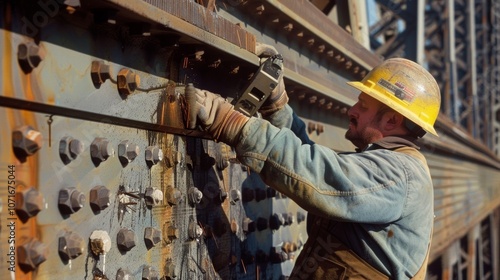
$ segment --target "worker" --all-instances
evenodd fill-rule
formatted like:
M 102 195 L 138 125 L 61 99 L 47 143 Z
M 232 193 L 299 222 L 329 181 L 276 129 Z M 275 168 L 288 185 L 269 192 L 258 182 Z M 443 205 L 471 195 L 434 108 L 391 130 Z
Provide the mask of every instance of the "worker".
M 347 82 L 360 92 L 357 102 L 348 110 L 349 125 L 344 137 L 356 145 L 356 152 L 338 153 L 327 147 L 312 143 L 299 129 L 304 126 L 302 121 L 296 117 L 288 103 L 288 97 L 282 79 L 260 110 L 262 118 L 248 117 L 233 109 L 232 105 L 219 95 L 192 87 L 186 87 L 187 111 L 187 124 L 189 128 L 202 127 L 214 140 L 223 142 L 235 148 L 239 161 L 258 174 L 266 184 L 287 196 L 308 212 L 308 238 L 295 263 L 289 279 L 424 279 L 425 276 L 433 224 L 433 187 L 427 163 L 417 144 L 417 140 L 427 132 L 438 136 L 433 126 L 440 110 L 440 91 L 435 79 L 423 67 L 409 60 L 401 58 L 392 58 L 384 61 L 369 72 L 362 81 Z

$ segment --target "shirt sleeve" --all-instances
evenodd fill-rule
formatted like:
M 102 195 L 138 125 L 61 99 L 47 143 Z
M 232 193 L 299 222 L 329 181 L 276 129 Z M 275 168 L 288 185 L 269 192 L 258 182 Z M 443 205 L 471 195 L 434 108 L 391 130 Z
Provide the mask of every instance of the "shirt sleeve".
M 320 216 L 341 221 L 372 223 L 384 223 L 393 221 L 401 217 L 405 207 L 408 194 L 408 173 L 412 170 L 424 172 L 422 165 L 406 156 L 399 153 L 383 149 L 360 153 L 340 154 L 324 146 L 312 144 L 305 144 L 288 128 L 278 128 L 261 119 L 251 118 L 242 130 L 241 138 L 236 148 L 239 160 L 259 174 L 266 184 L 285 194 L 306 210 Z

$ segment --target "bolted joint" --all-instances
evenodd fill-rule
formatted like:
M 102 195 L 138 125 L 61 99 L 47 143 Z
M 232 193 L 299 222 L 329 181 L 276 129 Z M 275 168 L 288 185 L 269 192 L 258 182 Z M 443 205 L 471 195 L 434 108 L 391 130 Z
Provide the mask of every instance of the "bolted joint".
M 27 242 L 21 245 L 17 249 L 18 259 L 18 263 L 21 269 L 26 272 L 32 271 L 36 269 L 40 264 L 46 261 L 48 252 L 47 246 L 42 243 L 34 238 L 30 238 Z
M 189 201 L 191 204 L 195 205 L 200 203 L 203 197 L 203 194 L 198 188 L 194 187 L 190 187 L 187 193 Z
M 90 152 L 92 160 L 97 164 L 107 160 L 110 157 L 114 156 L 114 149 L 111 145 L 107 138 L 102 138 L 98 137 L 94 139 L 94 140 L 91 144 L 90 148 Z
M 147 188 L 145 192 L 144 199 L 147 207 L 151 208 L 152 207 L 159 204 L 163 201 L 163 192 L 160 190 L 156 188 Z
M 148 146 L 145 151 L 145 156 L 146 162 L 150 167 L 157 164 L 158 163 L 163 160 L 163 151 L 159 148 L 155 146 Z
M 140 77 L 131 70 L 126 68 L 124 68 L 119 71 L 117 78 L 117 85 L 120 95 L 125 97 L 131 94 L 139 87 L 140 81 Z
M 143 267 L 141 279 L 144 280 L 158 280 L 159 278 L 159 273 L 153 267 L 146 265 Z
M 102 61 L 92 61 L 91 68 L 91 78 L 95 88 L 100 88 L 101 85 L 107 80 L 111 78 L 111 75 L 110 66 L 103 63 L 105 62 Z
M 70 163 L 72 160 L 76 159 L 78 155 L 82 153 L 84 149 L 84 146 L 82 142 L 69 136 L 62 137 L 59 143 L 59 152 L 61 160 L 66 164 Z
M 193 221 L 189 223 L 188 228 L 188 234 L 191 240 L 198 240 L 203 234 L 203 229 L 195 222 Z
M 116 276 L 116 280 L 132 280 L 133 278 L 132 274 L 127 269 L 123 269 L 121 268 L 117 271 Z
M 135 237 L 135 232 L 129 229 L 123 228 L 118 232 L 117 237 L 117 244 L 118 248 L 122 251 L 128 251 L 132 249 L 132 248 L 136 246 Z
M 60 212 L 64 215 L 72 214 L 76 212 L 82 208 L 86 200 L 85 195 L 81 192 L 72 187 L 73 188 L 64 188 L 59 191 L 58 204 Z
M 16 193 L 15 197 L 16 203 L 15 209 L 16 213 L 22 221 L 25 221 L 32 217 L 37 215 L 44 207 L 44 199 L 41 194 L 35 188 L 30 188 Z
M 70 260 L 74 259 L 83 254 L 84 250 L 84 239 L 80 236 L 73 232 L 65 233 L 63 236 L 59 237 L 58 247 L 58 251 L 60 256 L 62 260 L 66 262 Z
M 125 141 L 120 142 L 118 146 L 118 155 L 120 162 L 124 163 L 125 164 L 129 163 L 132 161 L 139 155 L 140 149 L 138 145 L 131 143 L 127 140 L 123 140 Z
M 168 279 L 173 279 L 177 278 L 176 267 L 175 263 L 171 260 L 168 260 L 165 265 L 165 277 Z
M 167 202 L 171 205 L 175 205 L 179 204 L 182 200 L 182 193 L 177 189 L 171 186 L 168 186 L 166 190 L 166 196 Z
M 106 254 L 110 250 L 111 246 L 111 240 L 107 232 L 105 231 L 100 230 L 96 230 L 94 231 L 93 231 L 90 237 L 90 248 L 93 253 L 97 256 Z
M 42 59 L 39 53 L 39 47 L 33 42 L 28 42 L 26 43 L 22 43 L 18 45 L 18 51 L 17 56 L 19 65 L 25 74 L 29 73 L 38 66 Z
M 30 126 L 26 125 L 16 128 L 12 133 L 12 139 L 13 151 L 16 156 L 21 162 L 25 162 L 27 157 L 32 155 L 36 153 L 42 146 L 42 137 L 41 133 L 35 130 Z
M 160 242 L 162 238 L 161 235 L 161 231 L 152 227 L 146 227 L 144 233 L 144 240 L 147 248 L 149 249 L 155 246 Z
M 110 204 L 110 191 L 104 186 L 101 185 L 93 187 L 90 191 L 89 198 L 89 203 L 91 207 L 94 211 L 98 211 L 103 210 L 109 206 Z

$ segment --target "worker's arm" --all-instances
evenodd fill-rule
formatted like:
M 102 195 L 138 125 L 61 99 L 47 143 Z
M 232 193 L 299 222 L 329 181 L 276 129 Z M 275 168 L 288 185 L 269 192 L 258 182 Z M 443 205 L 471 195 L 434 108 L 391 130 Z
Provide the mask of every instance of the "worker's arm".
M 412 197 L 419 196 L 432 195 L 431 181 L 420 162 L 406 155 L 388 150 L 379 150 L 357 154 L 339 155 L 329 148 L 318 145 L 304 145 L 289 129 L 279 129 L 263 120 L 252 118 L 244 126 L 236 146 L 238 157 L 241 162 L 260 174 L 266 184 L 285 194 L 306 210 L 321 216 L 344 221 L 352 221 L 368 223 L 383 223 L 395 221 L 402 216 Z

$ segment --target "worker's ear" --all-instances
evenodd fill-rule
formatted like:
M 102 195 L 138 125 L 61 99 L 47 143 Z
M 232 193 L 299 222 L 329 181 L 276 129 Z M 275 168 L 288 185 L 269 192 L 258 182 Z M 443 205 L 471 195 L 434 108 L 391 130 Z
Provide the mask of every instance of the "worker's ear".
M 385 130 L 389 132 L 396 130 L 398 130 L 404 127 L 404 117 L 400 114 L 394 111 L 390 111 L 392 112 L 387 112 L 383 119 L 384 121 L 383 125 Z

